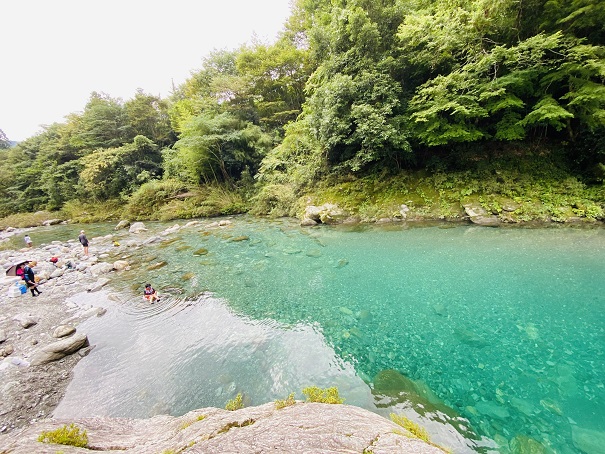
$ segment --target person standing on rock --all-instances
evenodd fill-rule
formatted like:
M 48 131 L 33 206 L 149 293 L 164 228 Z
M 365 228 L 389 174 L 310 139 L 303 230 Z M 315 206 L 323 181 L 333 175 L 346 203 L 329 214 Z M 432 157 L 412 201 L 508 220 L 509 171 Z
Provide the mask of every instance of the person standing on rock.
M 83 247 L 85 257 L 86 256 L 88 256 L 88 248 L 89 244 L 85 234 L 85 231 L 83 230 L 82 229 L 78 238 Z
M 25 235 L 24 238 L 24 240 L 27 246 L 31 248 L 33 245 L 33 243 L 29 235 Z
M 37 296 L 41 293 L 37 287 L 38 284 L 35 281 L 34 270 L 31 268 L 37 264 L 37 262 L 33 261 L 27 263 L 23 270 L 24 274 L 23 278 L 24 278 L 26 285 L 31 291 L 33 297 Z

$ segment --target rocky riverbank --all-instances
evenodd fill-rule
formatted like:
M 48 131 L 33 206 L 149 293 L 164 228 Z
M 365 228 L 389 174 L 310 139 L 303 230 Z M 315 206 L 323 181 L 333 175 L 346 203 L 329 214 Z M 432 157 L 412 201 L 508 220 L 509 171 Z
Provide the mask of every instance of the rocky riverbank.
M 0 263 L 6 268 L 12 264 L 26 259 L 38 262 L 33 268 L 39 281 L 40 296 L 32 297 L 30 292 L 19 294 L 16 289 L 17 278 L 3 275 L 0 284 L 0 391 L 2 395 L 0 402 L 0 433 L 7 433 L 48 416 L 60 401 L 71 378 L 71 371 L 81 357 L 87 354 L 93 346 L 88 345 L 86 334 L 76 331 L 79 323 L 89 317 L 104 314 L 101 307 L 81 306 L 67 300 L 78 293 L 99 289 L 110 280 L 100 276 L 114 265 L 99 262 L 99 256 L 105 256 L 111 245 L 110 237 L 95 239 L 90 256 L 82 256 L 82 247 L 76 242 L 57 242 L 37 248 L 0 252 Z M 51 257 L 58 257 L 57 265 L 49 261 Z

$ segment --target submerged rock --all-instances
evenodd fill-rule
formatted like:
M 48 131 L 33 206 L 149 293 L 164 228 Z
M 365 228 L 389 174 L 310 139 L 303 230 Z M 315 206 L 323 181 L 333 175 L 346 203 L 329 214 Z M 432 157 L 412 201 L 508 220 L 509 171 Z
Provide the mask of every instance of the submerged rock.
M 349 261 L 346 259 L 341 259 L 337 262 L 336 267 L 337 268 L 342 268 L 349 264 Z
M 201 248 L 197 250 L 193 253 L 193 256 L 198 256 L 207 255 L 209 251 L 205 248 Z
M 545 447 L 545 446 L 534 439 L 524 435 L 518 435 L 509 443 L 510 449 L 511 454 L 545 454 L 553 452 Z
M 487 346 L 488 342 L 481 337 L 475 333 L 465 328 L 459 328 L 454 330 L 454 333 L 461 342 L 474 347 L 481 348 Z
M 499 404 L 493 401 L 480 401 L 474 406 L 481 414 L 489 416 L 491 418 L 503 420 L 510 417 L 510 413 L 506 408 Z
M 160 261 L 147 267 L 147 270 L 151 271 L 154 270 L 159 269 L 167 265 L 167 262 L 163 261 Z
M 574 425 L 572 428 L 572 438 L 574 445 L 584 453 L 589 454 L 598 454 L 602 453 L 605 446 L 605 432 L 601 431 L 583 428 Z

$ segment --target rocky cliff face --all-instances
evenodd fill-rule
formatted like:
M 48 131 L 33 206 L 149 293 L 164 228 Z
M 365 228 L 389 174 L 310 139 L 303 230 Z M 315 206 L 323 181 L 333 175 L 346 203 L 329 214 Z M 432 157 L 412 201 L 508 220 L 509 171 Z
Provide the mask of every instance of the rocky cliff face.
M 374 453 L 443 454 L 443 450 L 414 438 L 402 427 L 372 412 L 354 406 L 299 402 L 294 405 L 277 410 L 273 403 L 231 411 L 214 408 L 204 408 L 190 412 L 180 417 L 158 416 L 144 420 L 105 418 L 89 418 L 72 421 L 60 420 L 48 420 L 40 421 L 22 430 L 0 437 L 0 452 L 13 454 L 50 453 L 83 453 L 97 451 L 144 454 L 175 453 L 239 453 Z M 88 447 L 83 448 L 37 442 L 39 435 L 44 431 L 52 431 L 72 422 L 88 434 Z

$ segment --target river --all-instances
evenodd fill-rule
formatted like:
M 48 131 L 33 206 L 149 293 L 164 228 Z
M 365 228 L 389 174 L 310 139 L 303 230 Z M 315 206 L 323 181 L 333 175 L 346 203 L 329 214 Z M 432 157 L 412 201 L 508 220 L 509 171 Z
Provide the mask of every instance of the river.
M 562 453 L 590 452 L 591 445 L 605 439 L 605 231 L 602 227 L 484 228 L 468 225 L 439 224 L 414 226 L 408 223 L 302 228 L 290 219 L 265 220 L 245 216 L 231 218 L 232 225 L 223 228 L 189 227 L 124 255 L 133 265 L 131 270 L 113 274 L 110 291 L 74 296 L 78 302 L 102 301 L 109 309 L 105 317 L 90 319 L 80 327 L 96 347 L 78 365 L 65 397 L 55 412 L 55 417 L 110 416 L 143 418 L 158 414 L 180 415 L 192 409 L 210 406 L 222 407 L 240 391 L 252 406 L 284 398 L 293 391 L 300 400 L 304 386 L 337 387 L 344 401 L 388 416 L 391 412 L 404 414 L 428 428 L 432 440 L 459 452 L 495 452 L 540 446 Z M 74 225 L 32 230 L 34 242 L 74 236 Z M 141 299 L 142 287 L 148 281 L 160 292 L 162 300 L 152 306 Z M 113 233 L 113 224 L 87 225 L 88 238 Z M 174 224 L 150 223 L 144 235 L 151 236 Z M 128 241 L 129 233 L 121 231 L 119 241 Z

